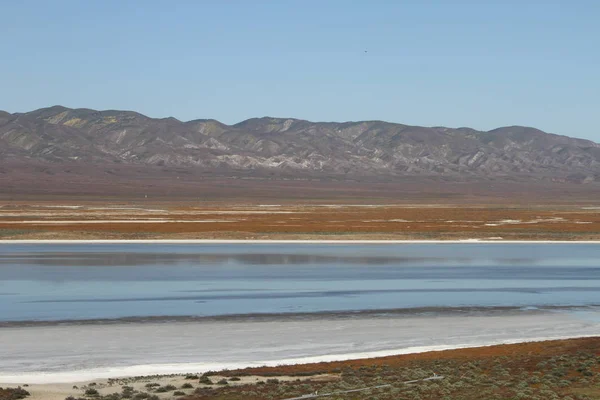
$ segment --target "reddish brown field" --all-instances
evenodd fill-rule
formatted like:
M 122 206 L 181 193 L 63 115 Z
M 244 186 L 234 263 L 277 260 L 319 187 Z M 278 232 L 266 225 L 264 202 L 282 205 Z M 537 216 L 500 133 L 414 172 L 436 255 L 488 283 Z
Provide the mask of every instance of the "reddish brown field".
M 143 202 L 106 202 L 74 201 L 10 202 L 0 202 L 0 239 L 7 239 L 399 239 L 447 239 L 580 240 L 600 240 L 600 207 L 588 205 L 567 206 L 563 205 L 494 206 L 451 204 L 415 204 L 317 203 L 239 203 Z
M 535 369 L 537 361 L 543 358 L 587 352 L 600 356 L 600 337 L 598 338 L 589 338 L 533 342 L 504 345 L 500 345 L 430 352 L 345 361 L 268 367 L 250 368 L 240 370 L 220 372 L 220 375 L 231 376 L 256 375 L 262 376 L 287 375 L 305 375 L 335 373 L 345 368 L 378 367 L 384 366 L 393 367 L 404 367 L 423 362 L 436 362 L 447 360 L 466 363 L 505 357 L 515 360 L 519 367 L 529 371 Z M 600 372 L 600 364 L 594 369 Z

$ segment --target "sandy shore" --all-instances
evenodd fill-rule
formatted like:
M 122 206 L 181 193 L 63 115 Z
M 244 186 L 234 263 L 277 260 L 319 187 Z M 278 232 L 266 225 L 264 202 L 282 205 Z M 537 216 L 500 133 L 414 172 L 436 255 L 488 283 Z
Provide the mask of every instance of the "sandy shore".
M 200 384 L 197 378 L 193 379 L 186 379 L 186 376 L 191 377 L 199 374 L 191 373 L 184 375 L 169 375 L 106 379 L 100 379 L 81 382 L 38 384 L 30 384 L 24 387 L 31 395 L 27 400 L 63 400 L 69 396 L 77 397 L 84 396 L 85 391 L 89 389 L 96 389 L 100 395 L 106 395 L 122 392 L 124 386 L 132 387 L 135 391 L 148 392 L 154 387 L 172 385 L 177 389 L 162 393 L 152 392 L 160 398 L 171 399 L 175 391 L 191 394 L 196 388 L 201 387 L 213 388 L 219 386 L 213 385 Z M 262 381 L 266 381 L 267 377 L 255 375 L 244 376 L 232 381 L 225 376 L 215 375 L 210 377 L 212 382 L 216 383 L 224 379 L 228 381 L 228 386 L 236 386 L 250 384 L 255 384 Z M 338 378 L 333 374 L 321 374 L 315 376 L 305 377 L 277 376 L 278 381 L 307 380 L 333 380 Z M 19 384 L 8 384 L 7 387 L 15 387 Z M 154 385 L 150 387 L 146 385 Z

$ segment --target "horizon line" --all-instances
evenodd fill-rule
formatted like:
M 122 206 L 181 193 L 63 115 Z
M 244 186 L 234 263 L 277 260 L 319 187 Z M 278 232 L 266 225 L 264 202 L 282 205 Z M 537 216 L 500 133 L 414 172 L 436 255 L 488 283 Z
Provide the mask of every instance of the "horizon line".
M 161 117 L 153 117 L 131 109 L 99 109 L 83 107 L 69 107 L 57 104 L 51 106 L 43 107 L 23 112 L 13 112 L 2 110 L 10 115 L 25 115 L 37 111 L 55 108 L 61 108 L 72 111 L 81 110 L 85 110 L 97 112 L 128 112 L 135 113 L 147 118 L 155 120 L 162 120 L 173 119 L 181 123 L 185 124 L 198 121 L 214 121 L 229 127 L 234 127 L 247 121 L 265 119 L 290 120 L 313 123 L 334 124 L 343 124 L 360 123 L 377 122 L 395 125 L 401 125 L 409 127 L 415 127 L 431 129 L 441 128 L 458 130 L 461 129 L 469 129 L 479 133 L 488 133 L 499 129 L 516 127 L 521 128 L 534 129 L 546 134 L 568 137 L 600 144 L 600 143 L 590 139 L 545 131 L 535 127 L 527 125 L 507 125 L 501 126 L 488 130 L 480 130 L 466 125 L 454 127 L 443 125 L 414 125 L 378 119 L 353 120 L 339 121 L 332 120 L 326 121 L 316 121 L 307 119 L 292 117 L 277 117 L 266 115 L 259 117 L 251 117 L 232 124 L 228 124 L 214 118 L 196 118 L 188 120 L 183 120 L 173 116 Z

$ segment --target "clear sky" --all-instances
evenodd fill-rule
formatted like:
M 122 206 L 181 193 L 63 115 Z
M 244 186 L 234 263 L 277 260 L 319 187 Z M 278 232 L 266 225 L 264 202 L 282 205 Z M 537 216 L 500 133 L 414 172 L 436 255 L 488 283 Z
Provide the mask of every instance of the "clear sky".
M 0 0 L 0 109 L 15 113 L 58 104 L 73 107 L 135 110 L 154 117 L 173 116 L 180 119 L 214 118 L 230 124 L 255 116 L 293 117 L 318 121 L 381 120 L 427 126 L 468 126 L 485 130 L 508 125 L 534 126 L 546 131 L 600 141 L 600 0 L 401 1 L 317 0 L 137 0 Z

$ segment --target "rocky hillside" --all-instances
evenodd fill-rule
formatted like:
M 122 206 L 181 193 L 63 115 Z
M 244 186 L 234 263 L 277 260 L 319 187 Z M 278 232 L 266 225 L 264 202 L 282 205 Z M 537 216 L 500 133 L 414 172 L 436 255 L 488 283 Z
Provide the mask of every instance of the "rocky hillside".
M 173 118 L 155 119 L 134 112 L 109 110 L 72 109 L 56 106 L 25 113 L 12 114 L 0 111 L 0 165 L 12 162 L 65 163 L 76 165 L 149 165 L 174 167 L 207 172 L 218 171 L 235 174 L 241 172 L 258 177 L 277 175 L 302 178 L 308 176 L 354 178 L 408 176 L 443 176 L 449 179 L 472 177 L 485 178 L 518 177 L 586 183 L 600 180 L 600 145 L 591 141 L 550 134 L 531 128 L 516 126 L 500 128 L 486 132 L 466 128 L 422 127 L 375 121 L 319 123 L 294 119 L 270 118 L 253 118 L 231 126 L 212 120 L 198 120 L 183 122 Z

